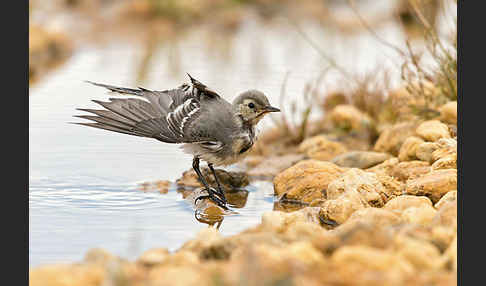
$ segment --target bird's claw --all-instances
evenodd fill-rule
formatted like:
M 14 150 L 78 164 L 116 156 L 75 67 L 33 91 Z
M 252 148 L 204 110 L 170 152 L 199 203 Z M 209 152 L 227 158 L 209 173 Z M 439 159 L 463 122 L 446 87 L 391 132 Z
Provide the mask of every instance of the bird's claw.
M 219 193 L 222 191 L 221 190 L 218 192 L 212 189 L 208 189 L 208 195 L 204 195 L 200 196 L 195 199 L 194 204 L 196 204 L 198 200 L 205 199 L 209 199 L 213 201 L 215 203 L 222 208 L 226 210 L 230 210 L 229 209 L 226 205 L 226 199 L 224 195 L 224 193 Z M 222 195 L 223 200 L 217 195 Z

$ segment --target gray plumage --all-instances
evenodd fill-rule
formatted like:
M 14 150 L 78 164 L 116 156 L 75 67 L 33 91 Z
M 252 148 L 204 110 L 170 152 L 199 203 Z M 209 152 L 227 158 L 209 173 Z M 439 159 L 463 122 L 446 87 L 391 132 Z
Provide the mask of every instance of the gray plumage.
M 181 143 L 184 151 L 211 164 L 218 165 L 227 165 L 235 163 L 252 147 L 256 139 L 255 126 L 262 117 L 269 112 L 280 111 L 270 105 L 265 95 L 261 91 L 252 90 L 245 92 L 236 98 L 232 104 L 200 82 L 189 75 L 192 84 L 184 84 L 175 89 L 160 91 L 149 90 L 144 88 L 132 89 L 91 82 L 95 85 L 106 88 L 116 93 L 134 95 L 141 98 L 110 98 L 108 102 L 93 100 L 104 108 L 103 110 L 85 109 L 77 109 L 94 114 L 75 116 L 93 121 L 89 123 L 75 123 L 82 125 L 137 136 L 153 138 L 166 143 Z

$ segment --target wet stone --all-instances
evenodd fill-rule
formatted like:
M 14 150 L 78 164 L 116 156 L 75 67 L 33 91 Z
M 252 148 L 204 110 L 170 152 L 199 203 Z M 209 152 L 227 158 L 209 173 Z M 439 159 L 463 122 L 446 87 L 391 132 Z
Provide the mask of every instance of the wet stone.
M 313 160 L 304 160 L 278 174 L 274 179 L 274 185 L 275 193 L 279 198 L 283 197 L 290 201 L 309 203 L 318 198 L 325 198 L 325 192 L 327 189 L 329 183 L 340 175 L 344 170 L 332 163 L 328 162 Z
M 277 174 L 286 169 L 305 158 L 305 156 L 301 154 L 288 154 L 280 156 L 271 156 L 264 158 L 255 166 L 251 168 L 247 171 L 248 176 L 252 179 L 273 179 Z
M 225 191 L 228 189 L 241 188 L 249 185 L 249 180 L 248 175 L 244 172 L 238 172 L 228 171 L 220 169 L 215 169 L 216 174 L 221 184 Z M 192 189 L 200 187 L 203 187 L 203 185 L 199 180 L 197 175 L 194 170 L 189 170 L 184 172 L 181 178 L 176 181 L 176 183 L 179 187 Z M 209 168 L 204 168 L 204 166 L 201 170 L 203 175 L 210 186 L 217 188 L 216 182 Z
M 337 156 L 333 158 L 331 162 L 341 167 L 358 168 L 362 169 L 366 169 L 377 165 L 393 157 L 390 154 L 378 152 L 366 151 L 351 151 L 353 152 L 348 152 Z

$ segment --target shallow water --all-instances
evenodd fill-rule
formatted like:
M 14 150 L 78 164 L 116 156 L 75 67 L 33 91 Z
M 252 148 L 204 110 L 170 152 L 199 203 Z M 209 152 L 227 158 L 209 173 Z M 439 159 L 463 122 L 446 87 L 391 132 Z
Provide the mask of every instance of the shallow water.
M 61 67 L 30 88 L 29 105 L 29 261 L 30 267 L 48 263 L 80 261 L 89 248 L 100 247 L 128 259 L 134 259 L 147 249 L 165 246 L 173 251 L 207 225 L 197 221 L 191 206 L 173 188 L 166 194 L 139 191 L 139 184 L 146 181 L 167 180 L 174 181 L 181 176 L 182 172 L 191 168 L 191 157 L 182 153 L 178 146 L 161 143 L 155 140 L 108 132 L 67 123 L 84 121 L 71 116 L 82 113 L 74 109 L 98 107 L 90 99 L 106 100 L 110 96 L 104 90 L 83 82 L 89 80 L 121 86 L 135 86 L 137 64 L 143 56 L 142 46 L 123 43 L 112 43 L 104 46 L 88 46 L 80 50 Z M 231 100 L 240 92 L 250 88 L 260 89 L 268 95 L 271 102 L 278 106 L 281 86 L 286 74 L 290 71 L 286 92 L 288 100 L 299 99 L 306 83 L 315 79 L 328 65 L 310 45 L 289 26 L 270 27 L 251 22 L 234 37 L 227 56 L 222 56 L 217 50 L 213 50 L 201 40 L 204 35 L 195 30 L 170 49 L 164 47 L 156 54 L 143 86 L 152 89 L 164 89 L 176 87 L 186 80 L 185 71 Z M 312 24 L 301 27 L 317 41 L 324 50 L 349 71 L 371 71 L 378 65 L 382 67 L 394 67 L 398 62 L 392 51 L 385 49 L 370 36 L 362 34 L 344 38 L 331 31 L 323 31 Z M 226 217 L 219 229 L 223 235 L 231 235 L 258 223 L 262 213 L 273 209 L 273 187 L 270 183 L 258 182 L 248 187 L 249 195 L 245 207 L 236 210 L 240 213 Z M 378 32 L 397 44 L 404 36 L 396 25 L 386 25 Z M 333 74 L 321 88 L 322 93 L 344 83 Z M 174 48 L 179 55 L 175 74 L 169 55 Z M 262 127 L 269 127 L 271 120 L 266 118 Z

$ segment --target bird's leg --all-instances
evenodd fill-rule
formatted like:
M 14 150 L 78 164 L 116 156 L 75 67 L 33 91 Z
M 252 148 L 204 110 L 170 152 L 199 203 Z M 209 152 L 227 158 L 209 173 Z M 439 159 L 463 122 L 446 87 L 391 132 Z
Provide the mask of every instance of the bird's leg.
M 216 203 L 221 207 L 225 209 L 229 209 L 226 206 L 226 200 L 222 200 L 217 196 L 218 192 L 215 192 L 208 184 L 201 172 L 199 168 L 199 158 L 195 157 L 194 156 L 193 163 L 193 168 L 197 174 L 199 178 L 205 187 L 208 193 L 208 195 L 203 196 L 199 196 L 199 197 L 195 199 L 195 203 L 200 199 L 208 198 L 215 202 Z
M 222 188 L 218 178 L 213 167 L 213 165 L 212 163 L 208 163 L 208 166 L 212 173 L 214 177 L 217 184 L 219 193 L 224 201 L 226 202 L 226 200 L 223 188 Z
M 198 157 L 194 157 L 193 162 L 193 168 L 201 181 L 205 187 L 206 189 L 210 189 L 210 187 L 202 174 L 199 168 L 199 159 Z

